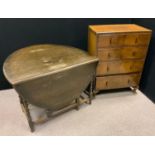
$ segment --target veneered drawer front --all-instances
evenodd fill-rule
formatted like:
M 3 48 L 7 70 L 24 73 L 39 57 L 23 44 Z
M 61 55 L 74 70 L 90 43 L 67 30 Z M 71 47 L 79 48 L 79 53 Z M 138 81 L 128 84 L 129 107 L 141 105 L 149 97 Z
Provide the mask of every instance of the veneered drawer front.
M 97 76 L 106 75 L 115 74 L 128 73 L 141 72 L 143 68 L 144 62 L 144 60 L 132 60 L 134 61 L 129 60 L 126 60 L 122 61 L 110 61 L 108 62 L 100 61 L 97 67 L 97 71 L 96 72 Z
M 147 46 L 144 46 L 140 47 L 131 47 L 115 48 L 107 48 L 99 49 L 98 52 L 98 56 L 101 61 L 119 60 L 122 59 L 144 59 L 146 56 L 147 50 Z
M 145 33 L 143 34 L 135 34 L 127 35 L 125 41 L 125 45 L 148 45 L 150 40 L 151 34 L 149 33 Z
M 126 37 L 126 35 L 99 35 L 98 38 L 98 48 L 107 47 L 114 46 L 118 46 L 123 45 Z
M 128 75 L 122 75 L 108 76 L 100 77 L 96 77 L 96 90 L 107 89 L 123 88 L 128 87 L 134 86 L 138 86 L 139 84 L 140 78 L 140 74 L 132 74 Z
M 132 33 L 128 34 L 118 34 L 104 35 L 102 34 L 98 35 L 98 42 L 97 47 L 100 48 L 106 47 L 121 46 L 126 46 L 135 45 L 133 46 L 140 45 L 148 45 L 150 40 L 150 35 L 151 37 L 150 33 L 138 33 L 140 34 L 135 33 Z

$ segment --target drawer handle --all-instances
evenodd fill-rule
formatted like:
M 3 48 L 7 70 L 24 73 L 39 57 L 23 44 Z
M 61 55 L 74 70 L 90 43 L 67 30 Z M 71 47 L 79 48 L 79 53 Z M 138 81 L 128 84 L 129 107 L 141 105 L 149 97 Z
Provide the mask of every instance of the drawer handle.
M 134 52 L 133 51 L 132 56 L 135 56 L 136 54 L 136 52 Z
M 138 41 L 138 40 L 136 37 L 135 42 L 136 45 Z
M 108 54 L 108 58 L 111 58 L 111 56 L 109 52 Z
M 107 73 L 109 71 L 109 67 L 107 65 Z
M 131 82 L 130 79 L 128 79 L 128 83 L 130 86 Z
M 112 44 L 112 38 L 110 38 L 110 44 Z
M 133 66 L 130 66 L 130 70 L 134 69 L 133 68 Z
M 108 86 L 108 82 L 107 80 L 105 84 L 106 86 L 107 88 Z

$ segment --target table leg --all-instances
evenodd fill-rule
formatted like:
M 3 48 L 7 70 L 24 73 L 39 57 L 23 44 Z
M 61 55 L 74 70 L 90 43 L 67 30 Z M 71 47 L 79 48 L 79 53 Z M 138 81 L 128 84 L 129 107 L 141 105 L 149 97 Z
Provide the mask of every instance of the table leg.
M 77 105 L 76 108 L 76 110 L 79 110 L 80 102 L 80 98 L 78 97 L 75 101 Z
M 89 104 L 93 103 L 92 102 L 93 94 L 93 80 L 91 80 L 89 88 Z
M 22 107 L 22 112 L 23 110 L 25 114 L 27 118 L 27 119 L 31 132 L 35 131 L 34 130 L 34 124 L 31 117 L 28 105 L 27 101 L 25 101 L 20 95 L 19 99 L 20 97 L 20 103 Z

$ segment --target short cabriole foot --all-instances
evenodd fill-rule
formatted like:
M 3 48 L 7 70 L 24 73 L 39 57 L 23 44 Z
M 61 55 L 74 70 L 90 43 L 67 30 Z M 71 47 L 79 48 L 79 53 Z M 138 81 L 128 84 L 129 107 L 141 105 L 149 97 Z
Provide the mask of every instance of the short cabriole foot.
M 137 93 L 138 86 L 134 86 L 136 87 L 130 87 L 130 89 L 131 89 L 133 93 Z

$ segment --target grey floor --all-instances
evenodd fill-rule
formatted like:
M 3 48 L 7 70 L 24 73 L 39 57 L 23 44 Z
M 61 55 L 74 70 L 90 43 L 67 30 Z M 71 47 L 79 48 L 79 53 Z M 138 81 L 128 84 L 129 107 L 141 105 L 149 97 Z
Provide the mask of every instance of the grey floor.
M 82 135 L 86 136 L 93 135 L 99 136 L 104 135 L 155 135 L 155 105 L 145 96 L 139 91 L 135 95 L 130 91 L 119 92 L 111 93 L 106 93 L 98 95 L 91 105 L 82 105 L 79 111 L 73 110 L 58 116 L 47 122 L 41 125 L 37 125 L 34 133 L 30 132 L 25 116 L 20 107 L 18 97 L 15 91 L 11 89 L 11 90 L 0 91 L 0 135 L 72 135 Z

